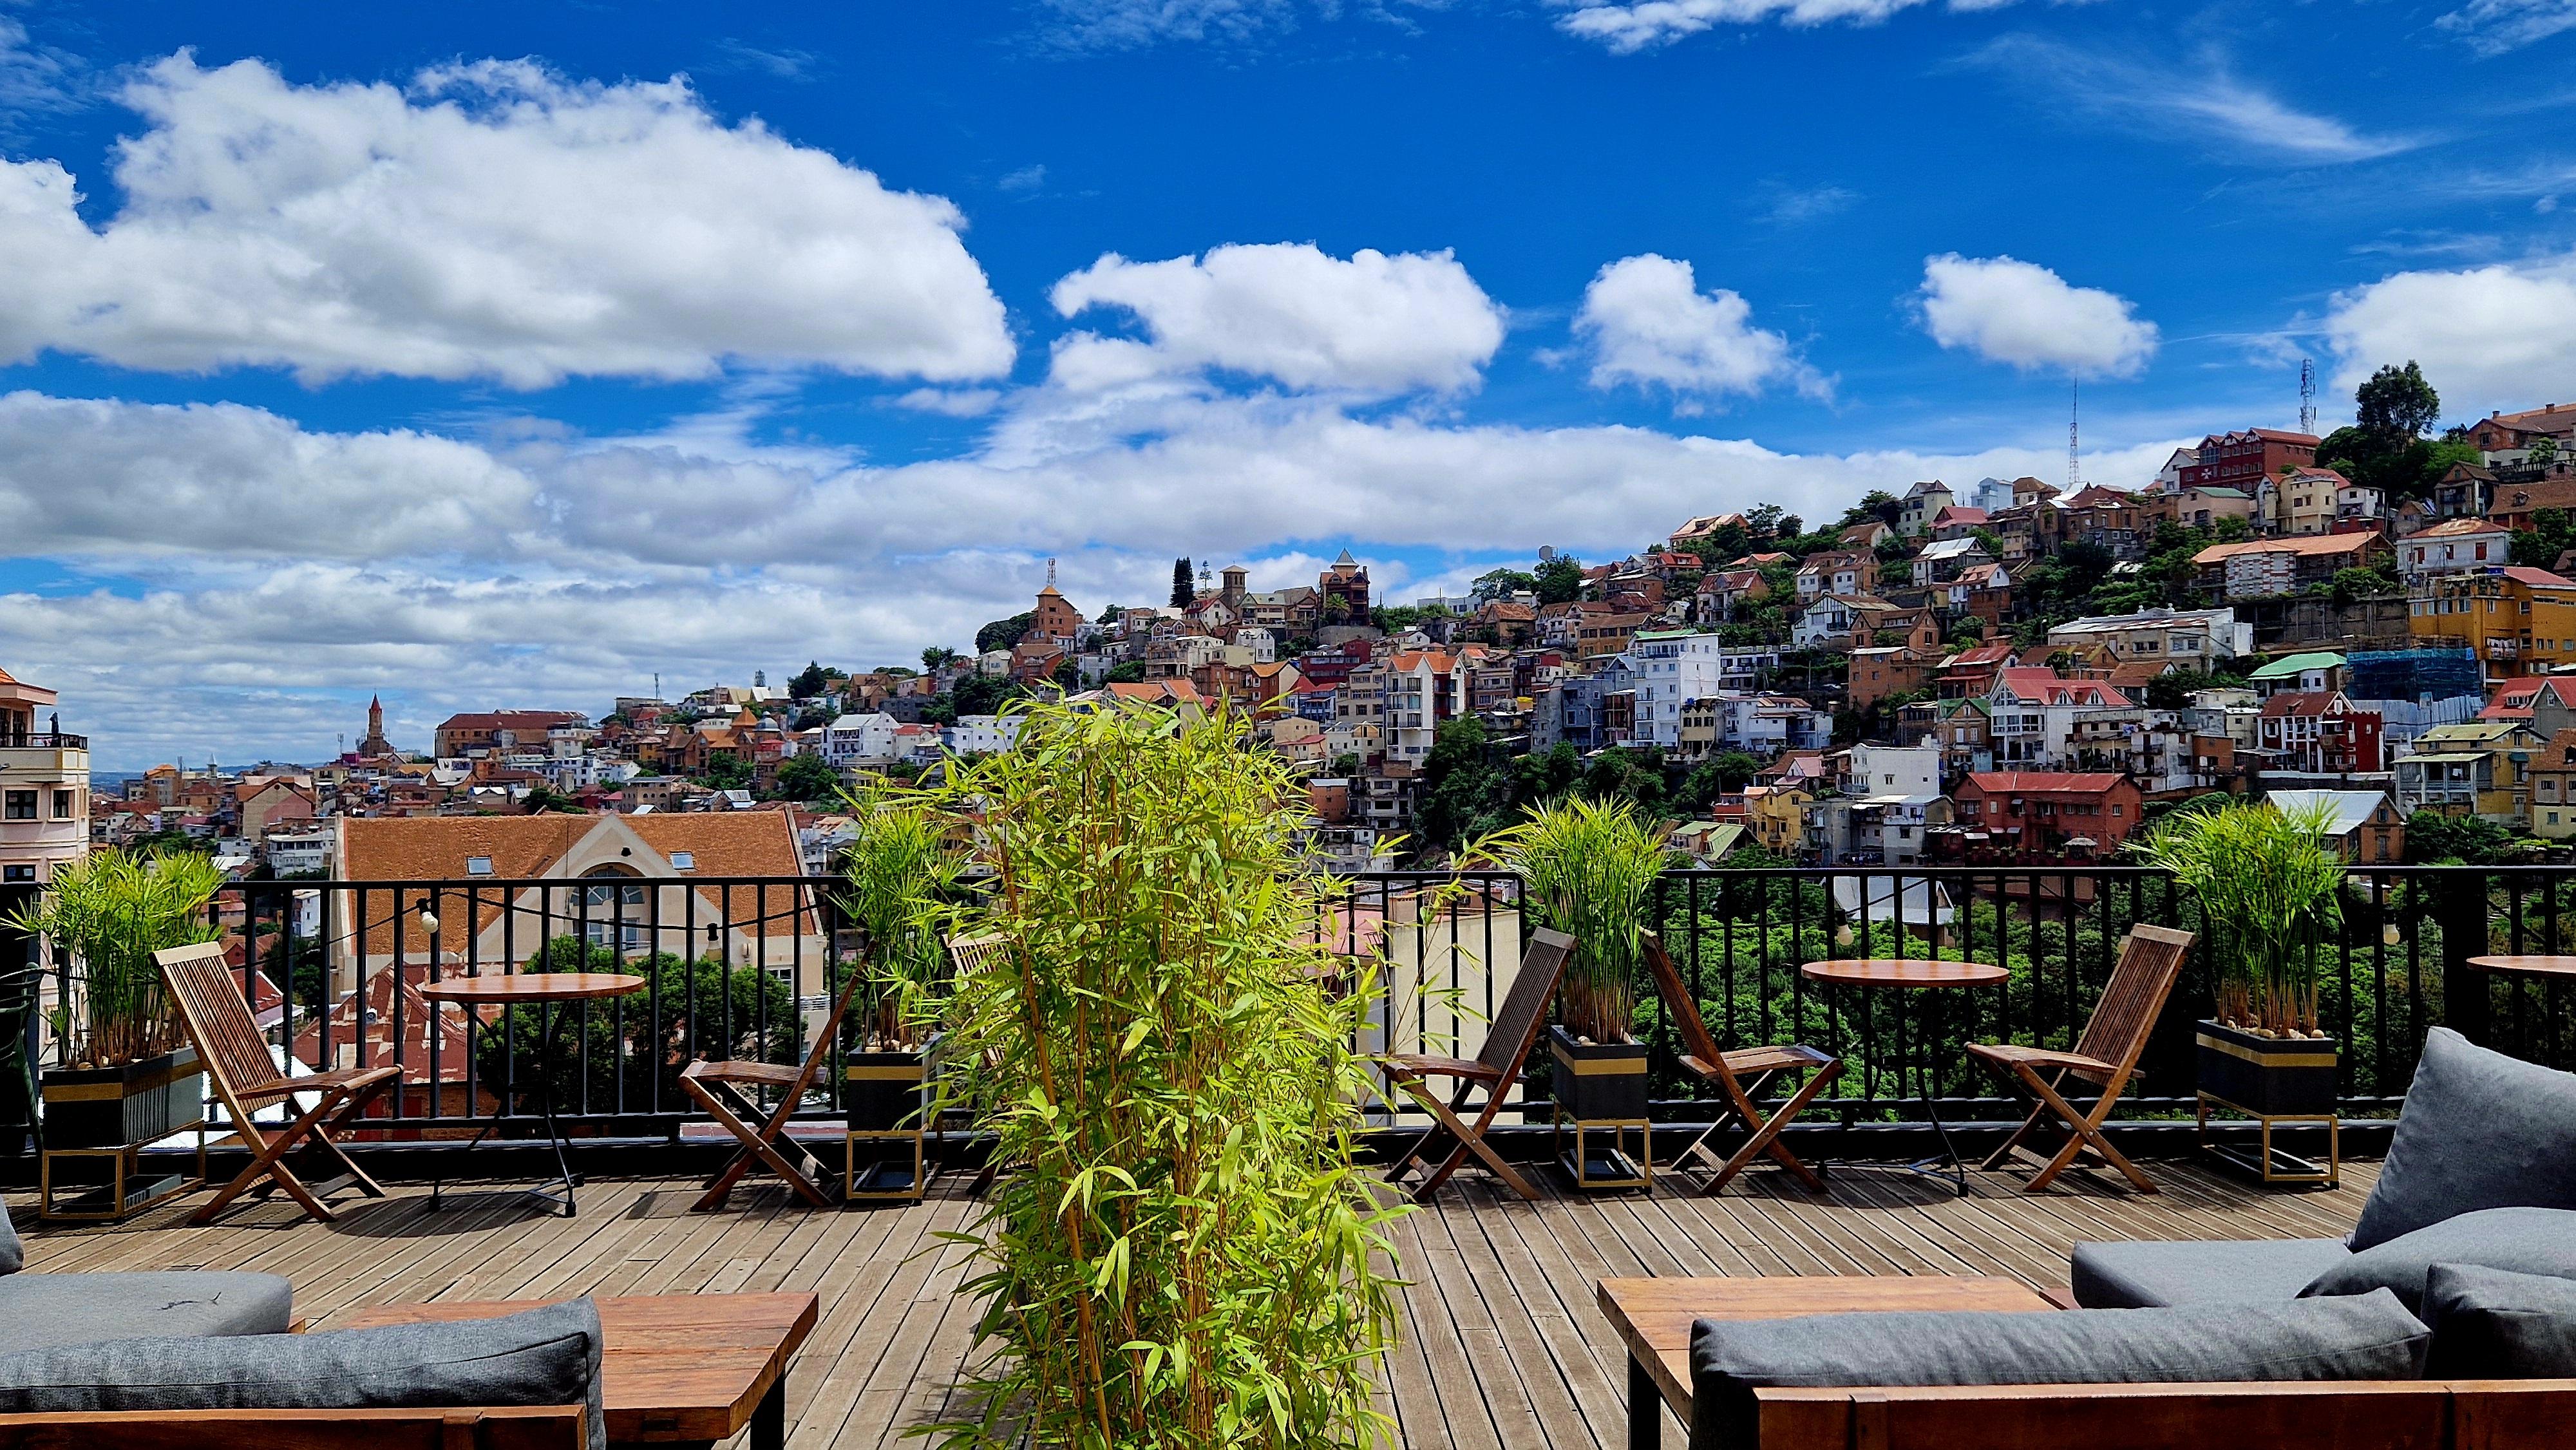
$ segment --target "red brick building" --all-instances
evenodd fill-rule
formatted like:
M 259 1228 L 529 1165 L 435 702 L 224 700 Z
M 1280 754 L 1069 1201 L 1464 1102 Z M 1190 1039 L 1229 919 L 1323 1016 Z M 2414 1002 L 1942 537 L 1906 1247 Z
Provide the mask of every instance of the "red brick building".
M 1967 855 L 2030 859 L 2087 858 L 2109 855 L 2140 826 L 2143 793 L 2127 775 L 2116 772 L 1974 772 L 1955 790 L 1956 824 Z
M 2179 470 L 2182 488 L 2236 487 L 2250 495 L 2258 484 L 2288 468 L 2314 467 L 2318 436 L 2259 427 L 2205 437 L 2198 449 L 2198 461 Z

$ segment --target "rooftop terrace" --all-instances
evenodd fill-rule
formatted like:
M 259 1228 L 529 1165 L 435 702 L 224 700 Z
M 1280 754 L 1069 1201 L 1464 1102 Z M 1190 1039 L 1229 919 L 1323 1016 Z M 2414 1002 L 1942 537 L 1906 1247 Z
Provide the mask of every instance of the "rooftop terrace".
M 1473 1175 L 1398 1226 L 1408 1288 L 1402 1341 L 1389 1366 L 1388 1403 L 1408 1448 L 1603 1450 L 1624 1443 L 1624 1354 L 1594 1305 L 1593 1281 L 1609 1275 L 2000 1275 L 2063 1291 L 2070 1245 L 2095 1239 L 2308 1237 L 2344 1234 L 2376 1177 L 2374 1164 L 2349 1164 L 2339 1191 L 2267 1193 L 2180 1161 L 2156 1164 L 2160 1196 L 2134 1196 L 2100 1175 L 2074 1174 L 2043 1196 L 2020 1193 L 2018 1176 L 1973 1174 L 1969 1197 L 1895 1169 L 1856 1165 L 1836 1171 L 1823 1199 L 1759 1170 L 1711 1199 L 1683 1191 L 1522 1202 Z M 338 1225 L 310 1222 L 282 1199 L 244 1207 L 210 1228 L 188 1227 L 193 1198 L 113 1227 L 35 1227 L 31 1203 L 12 1197 L 33 1270 L 213 1268 L 267 1270 L 294 1280 L 297 1313 L 325 1329 L 357 1306 L 425 1299 L 556 1298 L 580 1295 L 811 1289 L 821 1298 L 821 1322 L 789 1371 L 789 1446 L 898 1447 L 907 1428 L 939 1417 L 970 1344 L 974 1303 L 952 1293 L 963 1274 L 962 1250 L 936 1236 L 967 1224 L 974 1211 L 962 1174 L 944 1179 L 923 1204 L 835 1212 L 803 1209 L 776 1185 L 756 1182 L 725 1213 L 690 1214 L 697 1178 L 602 1179 L 586 1189 L 578 1218 L 547 1218 L 514 1192 L 432 1216 L 421 1185 L 395 1185 L 388 1200 L 350 1203 Z

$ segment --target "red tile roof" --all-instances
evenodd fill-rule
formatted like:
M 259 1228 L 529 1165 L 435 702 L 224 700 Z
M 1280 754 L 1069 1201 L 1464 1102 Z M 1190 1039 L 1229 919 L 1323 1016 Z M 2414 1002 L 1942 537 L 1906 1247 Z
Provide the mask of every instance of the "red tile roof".
M 2045 794 L 2064 793 L 2097 794 L 2111 790 L 2128 779 L 2119 772 L 1974 772 L 1969 775 L 1968 781 L 1982 790 L 2011 794 Z

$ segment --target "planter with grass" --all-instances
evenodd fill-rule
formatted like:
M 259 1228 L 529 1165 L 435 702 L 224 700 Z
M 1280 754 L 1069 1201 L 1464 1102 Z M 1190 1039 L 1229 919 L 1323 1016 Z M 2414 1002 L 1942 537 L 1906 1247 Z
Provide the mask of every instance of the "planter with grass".
M 2195 1025 L 2201 1142 L 2212 1157 L 2273 1183 L 2332 1184 L 2339 1178 L 2339 1043 L 2321 1026 L 2316 953 L 2340 921 L 2344 865 L 2326 839 L 2333 809 L 2322 802 L 2284 807 L 2267 802 L 2182 813 L 2159 830 L 2144 849 L 2147 861 L 2167 869 L 2199 904 L 2216 977 L 2215 1012 Z M 2301 1158 L 2274 1146 L 2274 1130 L 2283 1124 L 2324 1129 L 2326 1152 L 2322 1161 Z M 2209 1139 L 2207 1128 L 2213 1111 L 2251 1117 L 2259 1128 L 2255 1147 Z
M 845 888 L 838 904 L 857 929 L 862 951 L 845 969 L 871 974 L 865 1009 L 851 1013 L 855 1039 L 845 1051 L 840 1103 L 845 1114 L 846 1195 L 855 1198 L 919 1198 L 934 1173 L 923 1144 L 932 1117 L 930 1072 L 943 996 L 945 961 L 941 926 L 955 893 L 960 865 L 945 818 L 916 801 L 882 793 L 852 799 L 853 837 L 843 856 Z
M 1598 803 L 1578 797 L 1532 809 L 1527 820 L 1498 837 L 1494 848 L 1522 880 L 1530 919 L 1573 936 L 1577 944 L 1558 991 L 1561 1021 L 1549 1031 L 1552 1096 L 1560 1166 L 1581 1189 L 1651 1187 L 1652 1144 L 1646 1047 L 1633 1034 L 1632 1021 L 1648 901 L 1669 857 L 1663 838 L 1625 801 Z M 1625 1149 L 1631 1129 L 1639 1136 L 1634 1157 Z
M 190 851 L 142 855 L 108 851 L 57 867 L 41 899 L 9 921 L 14 928 L 46 938 L 66 965 L 67 1004 L 54 1012 L 61 1061 L 39 1075 L 42 1111 L 40 1215 L 50 1218 L 118 1219 L 198 1186 L 203 1180 L 202 1130 L 195 1173 L 142 1177 L 142 1149 L 204 1123 L 204 1073 L 164 986 L 154 951 L 216 939 L 206 908 L 225 877 L 210 858 Z

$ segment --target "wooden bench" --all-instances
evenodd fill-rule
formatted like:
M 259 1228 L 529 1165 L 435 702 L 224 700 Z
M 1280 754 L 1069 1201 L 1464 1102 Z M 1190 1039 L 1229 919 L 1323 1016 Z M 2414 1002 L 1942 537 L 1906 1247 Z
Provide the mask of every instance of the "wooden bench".
M 2248 1447 L 2252 1450 L 2550 1450 L 2576 1443 L 2576 1380 L 2424 1381 L 1757 1388 L 1758 1444 L 1731 1450 L 2158 1450 L 2198 1444 Z M 1797 1277 L 1599 1280 L 1596 1298 L 1629 1353 L 1628 1450 L 1657 1450 L 1662 1441 L 1662 1410 L 1668 1405 L 1687 1427 L 1694 1413 L 1688 1339 L 1696 1318 L 1751 1319 L 1843 1312 L 1988 1310 L 2038 1312 L 2060 1307 L 2033 1289 L 2010 1278 Z

